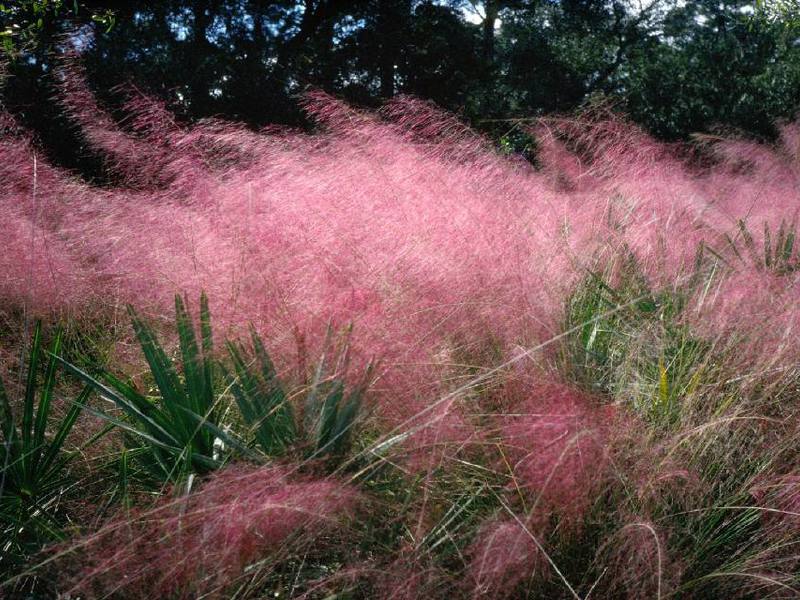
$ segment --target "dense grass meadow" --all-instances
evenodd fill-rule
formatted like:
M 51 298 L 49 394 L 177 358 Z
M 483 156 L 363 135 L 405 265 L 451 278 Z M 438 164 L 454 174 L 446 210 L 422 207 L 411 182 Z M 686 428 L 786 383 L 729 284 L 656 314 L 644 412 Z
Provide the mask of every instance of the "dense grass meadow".
M 0 341 L 2 594 L 10 598 L 583 598 L 792 598 L 800 596 L 800 239 L 800 125 L 783 123 L 779 143 L 769 145 L 738 137 L 698 137 L 689 145 L 664 145 L 600 104 L 573 115 L 530 121 L 538 164 L 504 153 L 431 104 L 401 96 L 373 112 L 358 111 L 320 92 L 305 96 L 304 108 L 317 125 L 312 133 L 275 128 L 257 132 L 223 120 L 181 125 L 164 107 L 130 87 L 116 90 L 127 101 L 124 114 L 105 113 L 75 65 L 64 67 L 58 103 L 113 175 L 114 185 L 90 184 L 56 167 L 9 114 L 0 115 L 0 167 Z

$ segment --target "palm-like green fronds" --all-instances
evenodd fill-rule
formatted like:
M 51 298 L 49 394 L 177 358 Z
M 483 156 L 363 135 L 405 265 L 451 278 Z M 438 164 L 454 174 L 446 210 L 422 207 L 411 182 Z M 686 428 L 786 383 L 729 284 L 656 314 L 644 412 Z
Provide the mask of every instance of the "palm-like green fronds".
M 20 558 L 43 542 L 59 537 L 59 522 L 58 505 L 66 484 L 67 464 L 73 455 L 64 451 L 64 444 L 78 417 L 82 407 L 91 392 L 91 388 L 87 386 L 61 419 L 52 435 L 47 436 L 48 426 L 51 419 L 56 380 L 56 369 L 62 341 L 62 330 L 58 330 L 50 347 L 48 359 L 42 345 L 42 325 L 36 322 L 28 359 L 26 383 L 22 400 L 21 424 L 17 423 L 4 385 L 0 379 L 0 429 L 3 441 L 0 451 L 0 463 L 2 467 L 0 478 L 0 520 L 3 524 L 2 557 L 9 559 Z M 45 369 L 43 383 L 39 383 L 39 371 L 43 365 Z
M 176 322 L 179 339 L 182 378 L 153 331 L 129 305 L 128 310 L 133 327 L 158 392 L 158 399 L 152 399 L 139 392 L 131 385 L 109 373 L 104 373 L 99 381 L 78 367 L 62 361 L 65 368 L 90 386 L 124 413 L 124 418 L 118 418 L 105 412 L 92 411 L 131 434 L 130 439 L 142 444 L 147 451 L 136 455 L 151 474 L 161 480 L 176 480 L 190 472 L 203 473 L 218 468 L 225 460 L 219 455 L 220 442 L 230 447 L 240 447 L 237 441 L 223 429 L 220 420 L 222 412 L 216 404 L 212 335 L 207 298 L 202 294 L 200 312 L 200 343 L 183 300 L 177 294 L 175 298 Z
M 230 389 L 237 403 L 242 417 L 252 436 L 263 451 L 270 456 L 283 455 L 297 437 L 294 412 L 281 382 L 259 336 L 251 326 L 251 348 L 247 348 L 241 343 L 228 342 L 227 346 L 233 367 L 233 372 L 225 370 Z
M 282 455 L 300 443 L 312 457 L 341 455 L 348 446 L 351 432 L 358 417 L 364 393 L 371 381 L 373 369 L 371 364 L 357 383 L 348 389 L 344 380 L 348 353 L 346 340 L 336 355 L 331 374 L 326 357 L 331 335 L 326 337 L 326 347 L 306 396 L 303 427 L 298 425 L 290 399 L 260 338 L 251 325 L 250 344 L 227 342 L 231 368 L 214 361 L 211 325 L 207 299 L 201 295 L 199 337 L 180 295 L 175 298 L 176 320 L 179 342 L 180 370 L 160 345 L 154 332 L 138 315 L 132 307 L 128 307 L 133 327 L 158 392 L 158 398 L 147 397 L 132 385 L 108 372 L 96 378 L 73 364 L 60 360 L 66 369 L 117 407 L 124 414 L 116 415 L 86 407 L 90 411 L 123 430 L 133 457 L 158 481 L 177 481 L 189 473 L 204 473 L 219 468 L 233 451 L 258 460 Z M 231 434 L 223 423 L 220 402 L 227 395 L 216 391 L 215 373 L 218 369 L 224 373 L 228 389 L 237 405 L 246 430 L 242 435 Z M 261 454 L 252 451 L 249 440 L 259 447 Z
M 304 419 L 304 432 L 308 446 L 312 449 L 312 456 L 340 456 L 349 446 L 351 434 L 359 415 L 364 394 L 371 383 L 374 371 L 374 365 L 369 363 L 360 379 L 347 391 L 344 378 L 348 369 L 349 357 L 349 329 L 345 336 L 340 347 L 328 364 L 328 356 L 331 350 L 331 330 L 329 326 L 324 350 L 319 362 L 305 402 Z
M 348 344 L 346 338 L 330 365 L 328 359 L 331 342 L 331 328 L 326 337 L 325 348 L 318 364 L 311 384 L 305 392 L 305 398 L 302 423 L 298 423 L 284 384 L 279 380 L 275 368 L 255 330 L 251 328 L 251 348 L 235 343 L 227 344 L 234 371 L 226 372 L 228 384 L 250 433 L 263 452 L 270 456 L 285 454 L 293 444 L 299 443 L 306 448 L 310 457 L 334 456 L 341 455 L 348 447 L 351 433 L 359 415 L 364 393 L 371 382 L 374 369 L 372 364 L 368 365 L 363 375 L 356 384 L 348 389 L 344 379 L 347 366 Z

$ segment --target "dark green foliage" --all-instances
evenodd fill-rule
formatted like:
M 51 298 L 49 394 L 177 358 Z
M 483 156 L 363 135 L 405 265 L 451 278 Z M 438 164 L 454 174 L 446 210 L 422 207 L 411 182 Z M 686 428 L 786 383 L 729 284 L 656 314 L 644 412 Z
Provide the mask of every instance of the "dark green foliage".
M 627 260 L 623 265 L 616 285 L 611 285 L 605 275 L 591 272 L 579 285 L 568 301 L 564 328 L 568 333 L 564 346 L 564 364 L 571 377 L 583 386 L 628 402 L 649 419 L 662 424 L 674 424 L 680 417 L 680 401 L 695 388 L 709 346 L 691 335 L 687 327 L 678 322 L 687 291 L 671 290 L 654 293 L 639 274 L 634 260 Z
M 259 336 L 251 325 L 251 339 L 252 347 L 248 349 L 243 344 L 231 342 L 227 344 L 233 368 L 233 372 L 225 372 L 230 390 L 235 399 L 244 423 L 263 452 L 270 456 L 278 456 L 284 454 L 297 437 L 294 413 L 280 380 Z
M 5 52 L 13 57 L 20 49 L 33 40 L 49 25 L 58 19 L 83 17 L 102 25 L 110 30 L 114 22 L 114 16 L 112 10 L 93 11 L 86 8 L 85 3 L 77 0 L 15 0 L 0 3 L 0 41 Z
M 207 298 L 201 295 L 200 320 L 200 343 L 181 296 L 175 295 L 176 318 L 183 378 L 179 374 L 174 363 L 159 343 L 152 329 L 143 322 L 132 307 L 127 307 L 133 327 L 158 392 L 158 398 L 147 397 L 132 385 L 105 371 L 98 380 L 73 364 L 61 361 L 66 369 L 95 389 L 101 397 L 112 402 L 126 416 L 122 420 L 106 412 L 92 411 L 133 435 L 128 437 L 129 442 L 139 445 L 134 454 L 149 473 L 158 480 L 170 481 L 177 480 L 191 472 L 204 473 L 220 467 L 224 461 L 215 448 L 215 440 L 219 439 L 232 447 L 240 447 L 236 440 L 222 430 L 220 419 L 222 412 L 216 404 L 212 336 Z
M 7 567 L 9 562 L 21 561 L 44 542 L 59 539 L 63 518 L 58 505 L 68 484 L 68 464 L 73 455 L 65 450 L 66 440 L 91 392 L 91 388 L 87 386 L 56 423 L 54 433 L 48 435 L 48 428 L 52 426 L 53 406 L 56 390 L 56 369 L 62 342 L 62 331 L 58 329 L 48 352 L 42 348 L 42 325 L 37 321 L 31 343 L 27 366 L 26 382 L 21 404 L 22 415 L 18 423 L 2 380 L 0 380 L 0 426 L 3 444 L 0 448 L 0 463 L 3 467 L 0 479 L 0 522 L 2 526 L 2 537 L 0 541 L 0 568 Z M 40 372 L 44 367 L 44 379 L 40 383 Z
M 663 35 L 635 49 L 620 82 L 624 87 L 625 110 L 659 137 L 675 139 L 720 125 L 748 131 L 766 137 L 774 136 L 774 121 L 779 118 L 792 118 L 797 108 L 797 91 L 800 80 L 797 46 L 793 43 L 796 35 L 787 35 L 782 25 L 746 13 L 744 8 L 753 4 L 744 0 L 694 0 L 669 11 L 663 21 Z
M 302 426 L 298 425 L 290 399 L 261 340 L 251 326 L 251 347 L 239 342 L 227 342 L 231 368 L 215 359 L 208 302 L 204 293 L 200 301 L 199 338 L 184 302 L 178 294 L 175 298 L 176 322 L 179 341 L 180 370 L 158 341 L 154 332 L 129 305 L 128 312 L 158 395 L 154 397 L 144 395 L 131 384 L 105 371 L 96 378 L 74 364 L 58 359 L 64 367 L 122 412 L 122 417 L 94 409 L 88 409 L 124 431 L 127 447 L 121 463 L 119 493 L 125 498 L 131 458 L 156 481 L 178 481 L 191 473 L 202 474 L 220 468 L 233 452 L 258 461 L 283 455 L 300 445 L 310 458 L 339 457 L 348 449 L 352 429 L 358 418 L 364 393 L 371 382 L 373 370 L 371 363 L 353 387 L 345 384 L 347 341 L 335 357 L 334 369 L 330 374 L 326 358 L 330 345 L 330 332 L 312 384 L 301 393 L 306 397 Z M 234 433 L 222 418 L 229 404 L 227 390 L 235 400 L 245 429 Z M 227 387 L 223 391 L 214 375 L 223 372 Z M 260 453 L 253 450 L 251 441 L 259 447 Z
M 695 529 L 690 548 L 687 552 L 691 551 L 695 558 L 695 569 L 699 572 L 711 572 L 723 565 L 726 558 L 735 564 L 737 554 L 745 554 L 749 546 L 754 546 L 760 541 L 757 536 L 763 513 L 756 507 L 732 510 L 728 508 L 713 508 L 703 514 L 692 524 Z M 731 498 L 731 504 L 745 507 L 750 501 L 749 495 L 743 495 L 738 498 Z
M 372 363 L 368 364 L 359 381 L 348 390 L 344 379 L 347 369 L 349 345 L 345 337 L 341 350 L 332 357 L 333 371 L 327 372 L 330 367 L 327 361 L 330 345 L 331 329 L 326 337 L 326 347 L 320 360 L 313 380 L 306 398 L 303 419 L 306 442 L 312 450 L 311 456 L 341 456 L 348 447 L 353 427 L 359 415 L 364 394 L 372 381 L 374 367 Z
M 76 26 L 95 30 L 81 57 L 91 86 L 114 113 L 125 99 L 110 90 L 133 81 L 137 88 L 162 100 L 182 118 L 193 120 L 218 115 L 258 127 L 267 124 L 308 125 L 297 99 L 306 88 L 323 89 L 358 105 L 375 105 L 400 92 L 425 98 L 459 114 L 477 128 L 523 152 L 529 144 L 518 139 L 523 119 L 570 111 L 595 98 L 606 98 L 658 137 L 675 140 L 722 126 L 774 138 L 776 120 L 794 118 L 800 96 L 800 47 L 795 43 L 798 27 L 797 11 L 755 12 L 748 0 L 691 0 L 681 4 L 660 0 L 635 8 L 629 3 L 600 1 L 564 2 L 493 0 L 490 17 L 479 24 L 466 20 L 463 3 L 358 0 L 346 3 L 323 0 L 306 5 L 294 0 L 275 2 L 172 0 L 154 3 L 79 3 L 81 10 L 72 10 L 69 2 L 9 2 L 0 14 L 0 27 L 22 23 L 28 45 L 11 62 L 1 101 L 25 126 L 36 132 L 52 158 L 93 178 L 110 177 L 99 156 L 93 156 L 51 98 L 57 95 L 56 51 L 64 35 Z M 31 11 L 47 4 L 41 15 Z
M 283 454 L 299 443 L 310 458 L 341 457 L 349 447 L 351 432 L 359 416 L 364 393 L 371 382 L 374 369 L 371 363 L 355 385 L 348 388 L 344 379 L 347 369 L 348 344 L 345 337 L 341 348 L 331 357 L 331 330 L 329 329 L 322 356 L 317 366 L 312 382 L 304 394 L 302 422 L 298 423 L 283 384 L 278 378 L 273 364 L 256 332 L 251 327 L 251 348 L 246 348 L 243 344 L 229 343 L 228 348 L 234 371 L 226 373 L 229 387 L 237 403 L 248 431 L 265 454 L 272 456 Z

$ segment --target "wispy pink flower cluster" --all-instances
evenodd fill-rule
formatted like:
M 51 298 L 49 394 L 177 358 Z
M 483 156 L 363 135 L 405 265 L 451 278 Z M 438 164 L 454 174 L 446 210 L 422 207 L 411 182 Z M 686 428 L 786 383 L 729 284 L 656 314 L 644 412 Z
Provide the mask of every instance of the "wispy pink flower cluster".
M 184 496 L 164 499 L 153 509 L 138 513 L 126 513 L 85 538 L 73 540 L 57 550 L 61 553 L 57 564 L 73 575 L 69 583 L 74 591 L 94 597 L 168 597 L 172 598 L 225 597 L 230 585 L 243 577 L 248 566 L 288 551 L 292 540 L 298 543 L 321 542 L 323 536 L 343 526 L 345 519 L 352 516 L 358 501 L 357 493 L 334 480 L 315 480 L 291 475 L 287 469 L 276 467 L 256 468 L 230 467 L 202 483 L 199 489 Z
M 566 528 L 579 524 L 584 514 L 607 481 L 608 457 L 606 453 L 606 437 L 614 422 L 614 406 L 600 406 L 598 400 L 566 386 L 548 383 L 534 388 L 527 399 L 508 415 L 502 429 L 502 439 L 511 462 L 514 479 L 513 486 L 523 491 L 528 498 L 530 512 L 544 515 L 544 520 L 559 516 Z
M 305 106 L 320 128 L 312 134 L 281 130 L 257 132 L 217 121 L 181 126 L 160 104 L 131 89 L 123 90 L 130 116 L 119 124 L 95 101 L 73 58 L 61 70 L 64 108 L 120 181 L 117 187 L 101 189 L 87 185 L 37 159 L 34 170 L 33 147 L 6 116 L 0 152 L 0 170 L 8 183 L 0 192 L 6 247 L 1 260 L 0 294 L 6 305 L 92 314 L 130 301 L 152 316 L 168 316 L 174 292 L 208 293 L 219 334 L 232 334 L 252 320 L 285 371 L 291 366 L 299 333 L 313 351 L 321 345 L 327 323 L 354 323 L 353 350 L 355 361 L 381 356 L 384 370 L 376 390 L 378 413 L 391 426 L 402 425 L 458 386 L 445 380 L 453 364 L 476 363 L 495 365 L 519 356 L 517 349 L 534 347 L 560 333 L 565 299 L 577 281 L 624 251 L 634 253 L 646 279 L 655 286 L 676 286 L 690 278 L 701 240 L 718 246 L 740 219 L 753 220 L 755 244 L 764 243 L 760 218 L 775 228 L 781 219 L 791 220 L 800 200 L 796 168 L 797 126 L 786 125 L 781 147 L 717 145 L 716 163 L 704 171 L 688 166 L 678 149 L 660 144 L 613 114 L 589 114 L 577 119 L 549 119 L 535 132 L 542 142 L 542 171 L 506 158 L 453 117 L 424 102 L 401 97 L 374 114 L 357 111 L 321 93 L 308 95 Z M 716 278 L 694 308 L 692 323 L 712 336 L 721 335 L 746 311 L 752 321 L 772 310 L 775 331 L 795 326 L 794 275 L 783 276 L 775 294 L 755 267 L 742 264 L 734 277 Z M 473 436 L 461 402 L 452 401 L 435 414 L 436 439 L 462 441 Z M 756 341 L 752 351 L 772 357 L 777 346 L 790 357 L 787 343 Z
M 471 594 L 476 598 L 483 597 L 501 598 L 514 597 L 521 583 L 532 580 L 537 573 L 548 568 L 544 558 L 534 539 L 534 535 L 541 535 L 541 530 L 531 532 L 523 520 L 507 519 L 487 522 L 479 532 L 472 547 L 472 556 L 470 564 L 470 573 L 474 586 Z

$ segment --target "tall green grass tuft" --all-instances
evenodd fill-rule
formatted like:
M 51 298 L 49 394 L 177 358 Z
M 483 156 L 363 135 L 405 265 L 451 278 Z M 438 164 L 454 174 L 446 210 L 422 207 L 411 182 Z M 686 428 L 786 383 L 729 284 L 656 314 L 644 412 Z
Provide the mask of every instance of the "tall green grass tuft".
M 690 289 L 673 289 L 654 291 L 647 283 L 633 259 L 624 257 L 613 283 L 610 272 L 590 272 L 579 284 L 566 303 L 564 330 L 571 333 L 565 339 L 561 353 L 562 364 L 569 377 L 585 388 L 631 405 L 649 421 L 673 426 L 681 417 L 681 401 L 692 395 L 698 384 L 708 355 L 709 345 L 692 334 L 681 319 Z
M 145 395 L 132 384 L 104 370 L 97 378 L 72 363 L 57 358 L 65 368 L 114 406 L 122 415 L 92 408 L 87 409 L 123 431 L 127 446 L 124 463 L 127 474 L 131 459 L 157 482 L 180 482 L 191 474 L 203 475 L 220 468 L 235 455 L 256 462 L 263 462 L 302 450 L 307 458 L 340 458 L 349 447 L 350 437 L 360 413 L 363 397 L 373 378 L 374 366 L 371 362 L 354 385 L 348 386 L 344 378 L 347 370 L 348 342 L 346 335 L 338 348 L 333 348 L 330 328 L 323 353 L 310 385 L 289 394 L 261 340 L 251 325 L 250 345 L 237 341 L 226 342 L 228 362 L 215 356 L 208 300 L 204 294 L 200 298 L 199 327 L 197 331 L 183 299 L 176 294 L 175 309 L 179 346 L 178 359 L 171 359 L 154 332 L 139 316 L 133 307 L 128 307 L 133 329 L 147 364 L 156 395 Z M 292 404 L 303 397 L 302 420 Z M 238 419 L 232 415 L 234 400 L 238 411 Z
M 195 329 L 182 297 L 175 295 L 176 326 L 178 331 L 180 364 L 170 358 L 153 331 L 139 316 L 133 307 L 128 306 L 128 311 L 136 337 L 148 366 L 157 395 L 151 396 L 142 393 L 132 384 L 104 370 L 97 379 L 79 367 L 62 360 L 63 367 L 97 391 L 101 397 L 111 402 L 123 414 L 118 416 L 109 412 L 95 409 L 91 411 L 124 431 L 129 453 L 146 472 L 158 481 L 174 482 L 181 480 L 190 473 L 203 474 L 219 468 L 225 463 L 226 455 L 221 450 L 224 444 L 234 448 L 242 448 L 236 439 L 223 430 L 222 416 L 224 412 L 217 393 L 211 324 L 207 298 L 201 295 L 199 333 Z
M 341 338 L 337 348 L 333 343 L 333 331 L 329 325 L 322 354 L 316 367 L 310 384 L 291 395 L 302 398 L 301 411 L 295 410 L 286 391 L 287 385 L 280 380 L 260 338 L 251 326 L 249 347 L 240 342 L 228 342 L 227 346 L 232 370 L 223 366 L 230 391 L 235 399 L 246 427 L 246 433 L 266 456 L 281 456 L 293 448 L 301 448 L 308 459 L 324 458 L 333 459 L 341 458 L 349 448 L 352 433 L 361 412 L 364 395 L 372 382 L 376 366 L 371 361 L 353 385 L 348 387 L 346 380 L 349 358 L 349 328 Z
M 2 437 L 0 448 L 0 462 L 3 468 L 0 477 L 0 522 L 2 529 L 0 544 L 0 568 L 23 562 L 45 542 L 62 538 L 61 527 L 65 521 L 59 504 L 69 485 L 68 466 L 74 454 L 66 450 L 66 440 L 73 428 L 84 404 L 91 392 L 91 387 L 86 386 L 63 415 L 56 416 L 53 409 L 56 392 L 56 373 L 63 336 L 62 329 L 57 330 L 48 351 L 42 347 L 42 323 L 37 321 L 30 344 L 23 396 L 17 406 L 21 407 L 21 418 L 17 418 L 6 388 L 0 378 L 0 433 Z M 40 381 L 42 368 L 45 377 Z

